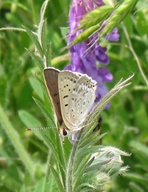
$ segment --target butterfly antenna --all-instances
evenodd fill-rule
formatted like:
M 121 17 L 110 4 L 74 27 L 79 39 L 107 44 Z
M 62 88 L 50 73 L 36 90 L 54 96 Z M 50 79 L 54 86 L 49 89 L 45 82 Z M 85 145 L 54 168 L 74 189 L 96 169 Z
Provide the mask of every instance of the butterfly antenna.
M 31 131 L 42 130 L 47 130 L 52 128 L 56 128 L 54 127 L 38 127 L 36 128 L 26 128 L 27 131 Z

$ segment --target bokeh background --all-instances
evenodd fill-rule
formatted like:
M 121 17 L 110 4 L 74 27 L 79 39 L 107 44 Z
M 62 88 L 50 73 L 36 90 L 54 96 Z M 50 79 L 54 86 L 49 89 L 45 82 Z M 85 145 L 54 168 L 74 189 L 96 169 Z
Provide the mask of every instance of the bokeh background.
M 0 25 L 1 29 L 0 34 L 0 123 L 0 191 L 5 192 L 24 191 L 34 191 L 38 183 L 40 183 L 43 177 L 47 158 L 48 150 L 47 146 L 31 131 L 25 130 L 30 126 L 38 127 L 47 126 L 45 118 L 41 111 L 35 103 L 33 98 L 38 98 L 40 101 L 43 97 L 41 88 L 35 77 L 37 75 L 42 76 L 42 72 L 35 64 L 24 48 L 34 51 L 34 46 L 26 33 L 22 31 L 8 30 L 4 30 L 5 27 L 10 27 L 21 28 L 25 26 L 35 31 L 39 21 L 40 15 L 40 11 L 43 1 L 25 0 L 27 1 L 17 0 L 0 0 Z M 109 90 L 122 78 L 128 78 L 133 72 L 135 75 L 130 86 L 119 93 L 111 102 L 111 107 L 107 110 L 103 112 L 102 133 L 108 133 L 103 139 L 102 144 L 118 147 L 132 155 L 124 158 L 125 165 L 129 165 L 129 171 L 123 175 L 113 178 L 106 188 L 107 191 L 129 192 L 133 191 L 142 192 L 148 191 L 148 98 L 148 10 L 148 2 L 142 0 L 136 6 L 130 15 L 127 16 L 122 25 L 118 26 L 120 37 L 119 43 L 108 43 L 108 54 L 110 58 L 110 63 L 108 67 L 114 77 L 113 82 L 106 84 Z M 51 0 L 48 5 L 45 16 L 47 20 L 47 34 L 48 40 L 51 44 L 53 63 L 54 67 L 61 69 L 71 61 L 68 60 L 56 62 L 55 58 L 63 54 L 61 50 L 66 44 L 66 34 L 68 30 L 68 17 L 70 5 L 70 0 L 66 0 L 62 1 L 58 0 Z M 36 176 L 33 182 L 20 158 L 21 154 L 21 146 L 14 146 L 13 139 L 15 140 L 14 134 L 19 137 L 23 147 L 25 149 L 29 159 L 36 167 Z M 128 37 L 138 58 L 141 67 L 147 79 L 147 83 L 143 78 L 137 62 L 134 56 L 130 50 L 123 26 L 124 26 L 128 33 Z M 30 119 L 31 126 L 28 119 L 28 126 L 24 125 L 25 118 Z M 12 131 L 8 133 L 8 126 L 12 127 Z M 18 147 L 18 151 L 14 150 Z M 26 186 L 26 190 L 22 186 Z

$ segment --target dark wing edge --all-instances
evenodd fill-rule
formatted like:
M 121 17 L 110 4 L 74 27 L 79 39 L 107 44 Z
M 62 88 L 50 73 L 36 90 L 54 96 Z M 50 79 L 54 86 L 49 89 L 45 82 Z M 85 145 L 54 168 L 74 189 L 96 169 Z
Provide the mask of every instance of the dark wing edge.
M 54 68 L 50 67 L 44 69 L 44 79 L 46 87 L 48 91 L 48 93 L 53 105 L 55 113 L 56 113 L 57 119 L 60 124 L 61 125 L 63 121 L 63 119 L 61 113 L 60 101 L 59 97 L 58 80 L 58 76 L 60 71 Z

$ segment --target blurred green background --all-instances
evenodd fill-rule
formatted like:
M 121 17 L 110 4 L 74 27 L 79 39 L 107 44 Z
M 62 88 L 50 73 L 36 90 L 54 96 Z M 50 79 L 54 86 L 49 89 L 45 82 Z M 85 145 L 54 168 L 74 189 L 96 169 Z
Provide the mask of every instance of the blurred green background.
M 25 1 L 17 0 L 0 0 L 0 25 L 1 29 L 0 34 L 0 123 L 0 191 L 4 192 L 19 191 L 25 191 L 23 186 L 27 186 L 27 191 L 33 191 L 38 182 L 40 182 L 43 176 L 48 152 L 48 148 L 31 131 L 26 131 L 26 127 L 23 122 L 23 118 L 31 118 L 32 125 L 35 127 L 47 126 L 45 118 L 32 98 L 34 97 L 42 100 L 43 96 L 41 86 L 36 80 L 35 75 L 42 76 L 42 71 L 40 71 L 24 48 L 34 51 L 34 46 L 28 36 L 25 32 L 10 30 L 1 30 L 5 27 L 10 27 L 22 28 L 22 26 L 26 26 L 34 31 L 39 21 L 40 11 L 43 1 L 39 0 L 38 1 L 30 0 Z M 114 76 L 113 82 L 105 85 L 110 89 L 118 82 L 121 77 L 126 78 L 133 73 L 135 74 L 131 85 L 127 88 L 123 90 L 112 100 L 110 109 L 103 112 L 102 132 L 109 132 L 103 139 L 103 144 L 108 145 L 115 146 L 127 152 L 131 153 L 131 156 L 124 158 L 125 164 L 129 166 L 129 171 L 125 174 L 114 178 L 106 187 L 106 191 L 114 191 L 129 192 L 131 191 L 144 192 L 148 191 L 148 99 L 148 85 L 144 80 L 139 69 L 135 58 L 129 49 L 129 45 L 123 29 L 123 25 L 126 29 L 135 52 L 138 58 L 143 71 L 148 80 L 148 3 L 144 0 L 139 2 L 133 12 L 124 21 L 122 25 L 118 26 L 120 37 L 120 41 L 116 43 L 108 43 L 108 54 L 110 58 L 110 63 L 107 67 Z M 70 0 L 56 0 L 49 2 L 46 12 L 48 35 L 48 40 L 52 46 L 52 59 L 62 54 L 61 50 L 66 44 L 64 31 L 67 31 Z M 14 146 L 11 134 L 3 122 L 5 118 L 9 122 L 17 136 L 21 141 L 24 148 L 27 152 L 28 156 L 33 164 L 36 165 L 36 177 L 33 181 L 20 158 L 21 149 L 15 150 L 17 146 Z M 61 68 L 69 62 L 66 62 L 61 65 L 56 64 L 56 67 Z

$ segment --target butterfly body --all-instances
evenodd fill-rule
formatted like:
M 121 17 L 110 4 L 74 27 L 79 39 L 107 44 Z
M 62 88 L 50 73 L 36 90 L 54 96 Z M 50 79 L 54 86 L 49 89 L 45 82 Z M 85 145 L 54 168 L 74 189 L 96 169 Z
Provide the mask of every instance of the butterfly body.
M 60 71 L 54 68 L 50 67 L 44 69 L 44 77 L 50 98 L 51 98 L 57 118 L 57 119 L 62 127 L 68 131 L 76 131 L 81 129 L 84 121 L 94 103 L 95 97 L 95 92 L 97 84 L 96 81 L 93 80 L 88 76 L 84 74 L 68 71 Z

